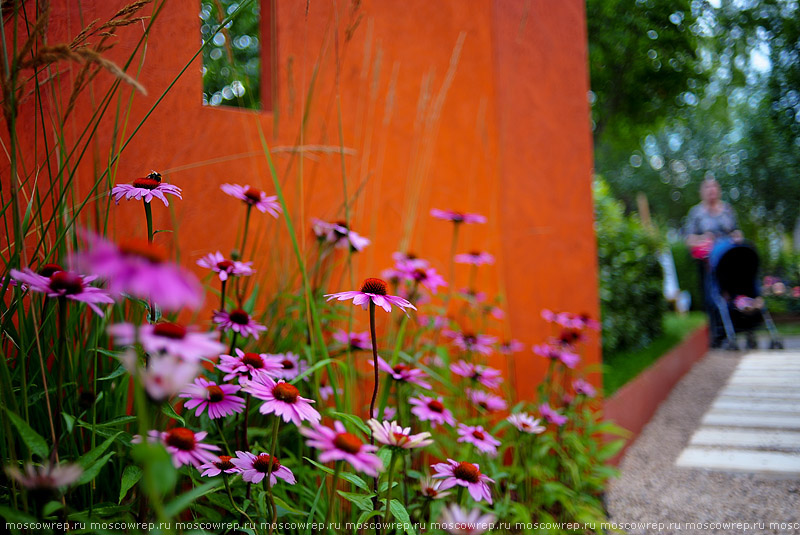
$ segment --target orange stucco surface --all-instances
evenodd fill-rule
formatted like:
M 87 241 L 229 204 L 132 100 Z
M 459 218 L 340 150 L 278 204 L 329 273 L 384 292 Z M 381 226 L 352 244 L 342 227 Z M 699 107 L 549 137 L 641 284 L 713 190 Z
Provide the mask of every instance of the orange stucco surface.
M 370 238 L 374 244 L 353 259 L 356 279 L 377 275 L 391 264 L 391 253 L 403 247 L 431 260 L 446 275 L 452 226 L 429 217 L 431 207 L 485 213 L 490 223 L 462 227 L 459 252 L 483 248 L 497 257 L 497 264 L 479 271 L 480 290 L 506 295 L 506 323 L 493 329 L 530 345 L 541 342 L 549 332 L 540 309 L 567 310 L 598 316 L 597 273 L 591 194 L 592 151 L 590 134 L 585 16 L 582 0 L 454 0 L 362 1 L 354 13 L 351 2 L 311 1 L 306 15 L 306 2 L 276 0 L 276 109 L 267 113 L 203 107 L 199 58 L 189 67 L 129 144 L 119 162 L 116 178 L 122 183 L 155 169 L 183 189 L 183 200 L 174 202 L 176 233 L 156 236 L 167 244 L 177 237 L 183 262 L 200 272 L 193 262 L 208 251 L 231 251 L 241 220 L 241 205 L 218 190 L 223 182 L 245 183 L 274 192 L 259 138 L 259 124 L 267 137 L 304 250 L 311 248 L 309 218 L 342 219 L 342 163 L 337 147 L 344 144 L 347 192 L 360 194 L 348 204 L 353 228 Z M 161 11 L 147 44 L 146 57 L 138 77 L 149 95 L 134 95 L 128 133 L 139 122 L 200 46 L 198 0 L 170 0 Z M 284 220 L 256 216 L 252 231 L 262 251 L 277 250 L 254 259 L 263 277 L 295 277 L 295 260 L 286 240 Z M 107 17 L 126 2 L 114 0 L 72 0 L 55 0 L 51 43 L 75 35 L 88 20 Z M 515 376 L 519 397 L 530 397 L 545 368 L 544 360 L 527 350 L 510 367 L 503 356 L 491 361 Z M 140 203 L 123 203 L 112 210 L 116 235 L 146 235 Z M 111 59 L 123 59 L 141 34 L 141 27 L 122 29 Z M 72 125 L 84 124 L 94 107 L 89 94 L 81 98 Z M 173 228 L 170 211 L 155 204 L 155 228 Z M 599 339 L 594 335 L 584 356 L 589 367 L 599 361 Z M 100 128 L 95 154 L 107 154 L 111 128 Z M 91 156 L 81 171 L 80 184 L 88 184 L 96 176 Z M 301 143 L 328 148 L 308 151 L 302 159 L 286 149 Z M 109 80 L 102 73 L 94 84 L 97 95 Z M 458 268 L 459 288 L 467 284 L 468 270 Z M 305 103 L 311 106 L 305 128 L 301 129 Z M 31 120 L 31 108 L 23 108 L 22 120 Z M 306 98 L 317 68 L 312 98 Z M 349 40 L 347 28 L 358 24 Z M 339 138 L 338 106 L 343 134 Z

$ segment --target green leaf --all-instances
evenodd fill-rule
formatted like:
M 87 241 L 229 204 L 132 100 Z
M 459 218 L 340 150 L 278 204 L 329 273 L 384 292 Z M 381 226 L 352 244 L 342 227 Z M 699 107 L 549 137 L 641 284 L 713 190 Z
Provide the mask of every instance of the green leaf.
M 36 517 L 27 514 L 21 511 L 8 507 L 0 506 L 0 515 L 6 522 L 35 524 L 37 521 Z
M 89 469 L 86 469 L 78 480 L 76 485 L 82 485 L 87 483 L 93 480 L 99 473 L 103 466 L 107 463 L 110 458 L 116 454 L 116 452 L 109 452 L 92 465 Z
M 194 501 L 208 493 L 214 492 L 223 487 L 223 481 L 215 479 L 184 493 L 177 498 L 165 506 L 164 512 L 166 516 L 173 517 L 191 505 Z
M 363 524 L 370 518 L 378 516 L 382 514 L 381 511 L 377 511 L 373 510 L 374 511 L 366 511 L 362 513 L 359 517 L 357 521 L 357 524 Z
M 353 493 L 337 490 L 337 493 L 348 501 L 352 503 L 357 506 L 360 510 L 365 511 L 371 511 L 374 509 L 372 501 L 373 494 L 368 495 Z
M 169 417 L 176 420 L 181 423 L 182 426 L 186 426 L 185 421 L 180 415 L 178 415 L 170 403 L 166 403 L 162 404 L 162 412 Z
M 98 381 L 105 381 L 114 379 L 127 373 L 127 371 L 125 367 L 121 365 L 108 375 L 104 377 L 98 379 Z
M 355 415 L 351 414 L 344 413 L 336 411 L 331 411 L 331 415 L 343 420 L 345 420 L 353 425 L 366 435 L 370 435 L 370 428 L 366 425 L 362 419 Z
M 392 514 L 396 522 L 403 524 L 403 528 L 407 534 L 412 535 L 416 534 L 415 530 L 411 522 L 409 514 L 401 502 L 395 499 L 392 499 L 389 506 Z
M 366 482 L 357 475 L 346 472 L 340 472 L 339 477 L 355 485 L 365 491 L 369 491 L 369 487 Z M 303 457 L 310 463 L 319 468 L 328 474 L 332 475 L 334 473 L 333 470 L 307 457 Z
M 142 469 L 136 465 L 128 465 L 123 472 L 121 483 L 118 503 L 121 503 L 129 491 L 142 477 Z
M 299 515 L 306 515 L 309 513 L 294 508 L 289 505 L 282 499 L 278 497 L 273 495 L 273 498 L 277 506 L 285 510 L 290 514 Z
M 33 429 L 21 418 L 10 410 L 6 409 L 9 418 L 16 428 L 25 444 L 31 452 L 44 459 L 48 457 L 49 453 L 49 448 L 47 443 L 44 438 Z
M 107 439 L 102 443 L 89 452 L 80 457 L 77 462 L 81 467 L 85 471 L 93 465 L 121 433 L 122 432 L 118 432 Z

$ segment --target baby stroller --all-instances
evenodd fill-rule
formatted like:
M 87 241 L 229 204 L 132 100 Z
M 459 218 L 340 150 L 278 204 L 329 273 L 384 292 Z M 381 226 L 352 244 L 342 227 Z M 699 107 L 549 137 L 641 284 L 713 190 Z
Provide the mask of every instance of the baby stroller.
M 758 277 L 759 257 L 755 249 L 751 244 L 744 242 L 736 243 L 724 237 L 716 242 L 709 256 L 709 294 L 719 312 L 726 338 L 727 349 L 738 350 L 736 332 L 746 332 L 746 349 L 755 349 L 757 345 L 754 330 L 764 324 L 770 336 L 769 349 L 783 349 L 783 344 L 768 310 L 761 297 L 761 290 Z

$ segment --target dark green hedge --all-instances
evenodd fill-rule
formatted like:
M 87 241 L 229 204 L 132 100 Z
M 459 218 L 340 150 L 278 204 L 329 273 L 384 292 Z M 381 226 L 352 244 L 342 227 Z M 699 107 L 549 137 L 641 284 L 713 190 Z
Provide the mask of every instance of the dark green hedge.
M 662 333 L 666 304 L 662 294 L 663 274 L 657 255 L 662 242 L 656 234 L 645 229 L 637 217 L 626 215 L 622 204 L 611 196 L 607 184 L 598 178 L 594 185 L 595 219 L 598 250 L 603 346 L 604 355 L 645 347 Z

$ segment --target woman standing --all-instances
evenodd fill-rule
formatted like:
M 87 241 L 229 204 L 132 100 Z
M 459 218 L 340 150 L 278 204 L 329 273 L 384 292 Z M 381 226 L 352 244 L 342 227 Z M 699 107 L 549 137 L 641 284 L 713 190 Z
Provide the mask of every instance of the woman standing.
M 710 292 L 711 287 L 709 269 L 707 260 L 716 240 L 722 237 L 729 237 L 738 243 L 744 238 L 738 226 L 737 218 L 731 206 L 721 200 L 721 189 L 717 181 L 713 179 L 706 179 L 701 183 L 700 192 L 701 202 L 690 209 L 686 229 L 686 242 L 689 247 L 693 257 L 697 260 L 699 269 L 706 310 L 709 318 L 709 326 L 711 341 L 711 347 L 719 347 L 724 337 L 723 329 L 718 311 L 714 305 Z

